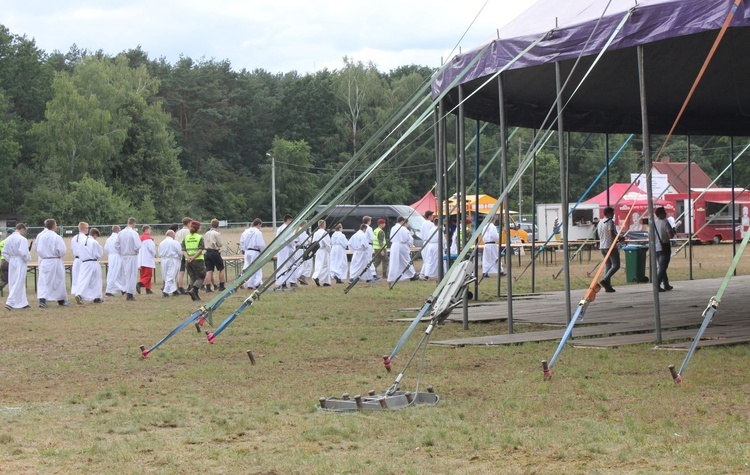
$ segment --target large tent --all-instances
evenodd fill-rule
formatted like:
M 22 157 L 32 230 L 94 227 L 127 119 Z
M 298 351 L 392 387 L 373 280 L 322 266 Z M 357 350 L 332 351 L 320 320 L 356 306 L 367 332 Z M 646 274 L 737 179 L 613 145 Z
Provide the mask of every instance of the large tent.
M 643 64 L 648 103 L 649 130 L 653 133 L 668 132 L 707 56 L 723 22 L 732 7 L 733 0 L 545 0 L 541 0 L 498 32 L 498 38 L 481 47 L 455 57 L 432 86 L 434 94 L 452 88 L 446 97 L 446 106 L 452 108 L 458 105 L 458 90 L 451 84 L 475 57 L 480 56 L 476 64 L 458 81 L 464 88 L 466 118 L 498 123 L 499 114 L 498 88 L 494 80 L 483 87 L 488 78 L 506 67 L 502 75 L 508 125 L 539 128 L 557 96 L 555 66 L 558 62 L 563 77 L 567 77 L 585 46 L 582 58 L 562 96 L 566 102 L 576 86 L 581 86 L 565 108 L 563 119 L 565 130 L 610 133 L 640 133 L 642 129 L 640 95 L 636 46 L 643 46 Z M 750 78 L 750 56 L 746 53 L 750 38 L 750 2 L 743 1 L 736 12 L 725 37 L 718 48 L 675 132 L 679 134 L 708 135 L 746 135 L 750 127 L 750 90 L 745 86 Z M 630 12 L 628 18 L 597 65 L 581 84 L 584 75 L 619 23 Z M 523 50 L 541 37 L 542 41 L 523 55 Z M 481 87 L 477 94 L 469 96 Z
M 750 2 L 737 0 L 540 0 L 515 20 L 497 31 L 497 36 L 475 49 L 455 57 L 438 74 L 432 85 L 433 95 L 440 100 L 440 111 L 458 115 L 457 149 L 463 149 L 466 121 L 470 119 L 500 124 L 503 135 L 508 125 L 536 129 L 540 143 L 548 132 L 638 133 L 649 146 L 643 148 L 644 172 L 650 173 L 652 165 L 650 134 L 709 135 L 746 135 L 750 127 L 750 90 L 744 87 L 750 75 L 750 56 L 744 54 L 750 39 Z M 437 125 L 439 140 L 437 170 L 445 170 L 446 128 L 442 118 Z M 567 177 L 567 161 L 563 135 L 559 133 L 560 177 Z M 571 321 L 570 281 L 569 266 L 566 260 L 563 264 L 567 297 L 567 318 Z M 657 340 L 661 342 L 658 287 L 653 285 Z M 561 179 L 561 202 L 566 209 L 569 199 L 566 179 Z M 651 242 L 650 269 L 654 272 L 657 259 Z M 512 333 L 512 301 L 508 300 L 508 327 Z M 503 167 L 507 170 L 507 150 L 503 150 Z M 507 279 L 508 295 L 512 294 L 512 280 Z M 567 235 L 567 221 L 563 221 L 563 235 Z M 564 253 L 569 251 L 568 242 L 563 240 Z M 459 171 L 467 165 L 459 159 Z

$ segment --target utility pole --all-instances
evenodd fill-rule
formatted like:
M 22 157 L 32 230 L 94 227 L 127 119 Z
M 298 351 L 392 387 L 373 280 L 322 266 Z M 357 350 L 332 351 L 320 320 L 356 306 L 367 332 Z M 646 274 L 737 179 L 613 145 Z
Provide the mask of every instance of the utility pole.
M 272 181 L 271 185 L 272 189 L 272 221 L 274 233 L 277 231 L 276 208 L 276 199 L 275 176 L 275 157 L 269 153 L 266 153 L 267 157 L 270 157 L 271 161 L 271 172 L 272 170 L 271 177 Z

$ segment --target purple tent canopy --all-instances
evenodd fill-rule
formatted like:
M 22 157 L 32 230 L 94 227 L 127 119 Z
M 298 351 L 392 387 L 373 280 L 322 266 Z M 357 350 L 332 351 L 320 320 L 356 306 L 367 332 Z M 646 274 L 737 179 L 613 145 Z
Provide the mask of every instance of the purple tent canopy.
M 638 0 L 612 0 L 562 95 L 566 101 L 629 9 L 634 11 L 602 58 L 570 102 L 564 113 L 565 129 L 575 131 L 641 133 L 641 118 L 636 46 L 644 45 L 644 62 L 650 129 L 653 133 L 665 133 L 669 130 L 734 2 L 730 0 Z M 493 81 L 482 87 L 484 82 L 540 37 L 545 38 L 502 74 L 508 125 L 539 128 L 556 97 L 555 63 L 559 61 L 564 79 L 568 75 L 607 4 L 607 0 L 542 0 L 498 32 L 500 38 L 455 58 L 433 85 L 433 93 L 437 94 L 449 86 L 467 64 L 488 45 L 489 49 L 461 80 L 466 96 L 483 87 L 465 103 L 466 117 L 498 123 L 498 85 Z M 727 32 L 676 130 L 677 134 L 708 135 L 748 135 L 750 128 L 750 1 L 742 1 Z M 446 105 L 453 108 L 458 102 L 457 87 L 446 94 Z

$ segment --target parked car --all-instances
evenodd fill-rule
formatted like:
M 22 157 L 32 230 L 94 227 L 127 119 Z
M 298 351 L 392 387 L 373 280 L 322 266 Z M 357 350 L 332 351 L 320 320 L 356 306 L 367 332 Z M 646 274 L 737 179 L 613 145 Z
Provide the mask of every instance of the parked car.
M 535 224 L 528 222 L 521 222 L 517 224 L 519 229 L 524 231 L 527 233 L 529 242 L 533 239 L 533 240 L 538 241 L 539 239 L 538 228 Z
M 414 238 L 414 246 L 421 247 L 423 243 L 419 231 L 426 220 L 419 213 L 409 206 L 401 205 L 339 205 L 332 208 L 324 218 L 330 230 L 337 223 L 341 223 L 343 227 L 342 232 L 349 238 L 358 231 L 364 216 L 370 216 L 372 220 L 371 227 L 377 227 L 378 219 L 386 219 L 386 235 L 390 237 L 390 230 L 396 223 L 397 217 L 402 216 L 408 219 L 410 229 Z M 323 211 L 326 206 L 319 206 L 316 211 Z

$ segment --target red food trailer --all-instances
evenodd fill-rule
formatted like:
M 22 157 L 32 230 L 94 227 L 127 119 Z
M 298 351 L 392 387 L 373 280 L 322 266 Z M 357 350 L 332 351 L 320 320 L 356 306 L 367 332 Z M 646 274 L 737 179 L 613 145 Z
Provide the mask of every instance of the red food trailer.
M 677 216 L 683 215 L 681 225 L 676 228 L 678 233 L 689 233 L 694 235 L 693 239 L 703 242 L 709 242 L 718 243 L 722 241 L 741 240 L 750 227 L 750 190 L 742 188 L 734 188 L 734 223 L 732 209 L 732 188 L 691 188 L 691 194 L 693 203 L 692 220 L 692 226 L 689 226 L 687 221 L 688 193 L 682 193 L 670 194 L 666 196 L 675 201 Z

